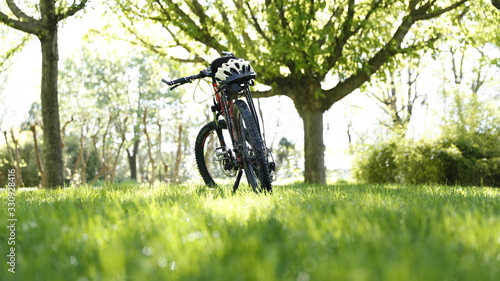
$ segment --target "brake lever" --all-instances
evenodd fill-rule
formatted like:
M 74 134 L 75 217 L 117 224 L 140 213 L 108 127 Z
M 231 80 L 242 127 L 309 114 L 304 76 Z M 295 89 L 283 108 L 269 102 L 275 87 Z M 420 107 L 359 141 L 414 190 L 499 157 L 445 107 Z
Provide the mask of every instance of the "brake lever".
M 200 70 L 200 74 L 203 74 L 204 76 L 203 78 L 211 76 L 212 72 L 210 66 L 205 69 L 201 71 Z
M 169 88 L 169 90 L 172 90 L 182 85 L 180 84 L 176 84 L 178 85 L 175 85 Z

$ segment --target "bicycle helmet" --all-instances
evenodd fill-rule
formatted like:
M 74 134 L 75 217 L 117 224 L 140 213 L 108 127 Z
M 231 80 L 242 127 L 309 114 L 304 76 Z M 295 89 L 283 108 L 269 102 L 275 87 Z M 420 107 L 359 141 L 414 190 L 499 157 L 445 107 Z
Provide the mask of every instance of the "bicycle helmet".
M 222 64 L 226 63 L 231 59 L 237 59 L 237 57 L 230 55 L 231 56 L 226 56 L 218 58 L 213 61 L 210 66 L 211 70 L 212 76 L 215 76 L 216 71 L 217 73 L 218 68 L 222 66 Z
M 253 69 L 249 62 L 241 59 L 233 58 L 235 59 L 230 59 L 217 68 L 215 75 L 215 80 L 221 85 L 227 84 L 238 80 L 246 78 L 251 79 L 255 78 L 256 74 Z

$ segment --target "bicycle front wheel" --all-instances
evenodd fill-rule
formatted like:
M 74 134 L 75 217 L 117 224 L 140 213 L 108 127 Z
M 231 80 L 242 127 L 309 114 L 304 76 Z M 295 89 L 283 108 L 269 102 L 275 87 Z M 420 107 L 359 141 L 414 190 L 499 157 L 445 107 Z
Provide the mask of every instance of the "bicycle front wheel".
M 218 120 L 217 125 L 214 121 L 210 122 L 203 127 L 198 134 L 195 144 L 195 158 L 200 173 L 206 185 L 210 187 L 215 187 L 221 185 L 230 185 L 234 180 L 236 173 L 236 169 L 233 165 L 232 147 L 226 145 L 226 141 L 231 139 L 227 129 L 227 123 L 223 120 Z
M 237 100 L 234 104 L 233 109 L 234 126 L 238 139 L 238 155 L 241 155 L 243 159 L 243 166 L 248 183 L 256 193 L 265 192 L 265 191 L 272 192 L 271 178 L 266 150 L 265 146 L 257 126 L 256 121 L 245 102 L 241 100 Z

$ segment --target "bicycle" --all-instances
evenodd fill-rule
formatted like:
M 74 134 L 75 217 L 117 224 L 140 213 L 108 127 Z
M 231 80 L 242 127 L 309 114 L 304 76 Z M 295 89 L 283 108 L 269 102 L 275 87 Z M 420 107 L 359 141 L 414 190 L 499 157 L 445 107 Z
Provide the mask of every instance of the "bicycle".
M 197 79 L 212 78 L 212 85 L 214 90 L 212 111 L 213 115 L 213 120 L 202 127 L 197 136 L 195 143 L 195 157 L 198 169 L 206 185 L 210 187 L 215 187 L 231 181 L 227 180 L 236 177 L 233 187 L 233 193 L 237 190 L 244 170 L 249 185 L 250 185 L 255 193 L 272 192 L 272 182 L 275 176 L 276 168 L 271 152 L 266 146 L 261 132 L 259 120 L 253 101 L 250 86 L 254 86 L 255 73 L 249 62 L 235 57 L 232 53 L 223 52 L 221 57 L 214 60 L 208 67 L 197 74 L 172 80 L 161 79 L 172 89 Z

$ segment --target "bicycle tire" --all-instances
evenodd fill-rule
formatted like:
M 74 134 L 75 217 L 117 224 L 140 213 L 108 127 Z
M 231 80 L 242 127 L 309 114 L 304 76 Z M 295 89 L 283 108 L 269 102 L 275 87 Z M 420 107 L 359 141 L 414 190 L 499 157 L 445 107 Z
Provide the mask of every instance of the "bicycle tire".
M 203 179 L 206 185 L 210 187 L 214 187 L 219 186 L 214 179 L 215 175 L 213 170 L 212 171 L 212 166 L 217 165 L 212 161 L 208 161 L 213 156 L 208 148 L 209 142 L 209 138 L 213 137 L 214 141 L 219 141 L 215 130 L 219 129 L 227 131 L 227 123 L 223 120 L 219 120 L 217 124 L 213 121 L 206 124 L 199 132 L 196 139 L 195 144 L 195 158 L 199 172 Z M 214 166 L 213 169 L 216 169 Z M 218 172 L 222 172 L 222 170 Z
M 233 107 L 234 128 L 238 137 L 240 146 L 243 151 L 242 155 L 244 159 L 244 169 L 247 180 L 249 184 L 256 193 L 267 192 L 272 192 L 271 178 L 266 150 L 264 143 L 258 129 L 256 122 L 247 105 L 243 100 L 236 100 Z

